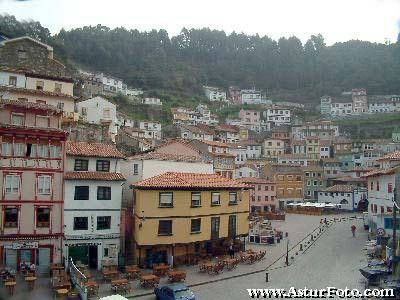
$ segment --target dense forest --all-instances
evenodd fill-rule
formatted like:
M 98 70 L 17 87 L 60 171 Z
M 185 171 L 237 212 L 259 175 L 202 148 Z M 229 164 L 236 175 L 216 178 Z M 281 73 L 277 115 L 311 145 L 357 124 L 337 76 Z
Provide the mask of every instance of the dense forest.
M 203 84 L 225 87 L 235 84 L 245 89 L 254 86 L 267 92 L 271 96 L 280 96 L 289 100 L 310 101 L 317 101 L 322 94 L 336 94 L 354 87 L 366 87 L 369 94 L 392 93 L 400 93 L 400 42 L 389 44 L 381 44 L 355 40 L 327 46 L 322 35 L 313 35 L 303 44 L 297 37 L 281 38 L 277 41 L 265 36 L 243 34 L 234 32 L 228 35 L 223 31 L 204 29 L 183 29 L 179 35 L 172 37 L 164 30 L 144 32 L 122 28 L 113 29 L 100 25 L 61 31 L 57 34 L 53 35 L 37 21 L 21 22 L 11 15 L 0 16 L 0 31 L 11 37 L 29 35 L 53 46 L 57 56 L 70 65 L 75 65 L 88 70 L 102 71 L 124 79 L 129 85 L 140 88 L 199 94 Z

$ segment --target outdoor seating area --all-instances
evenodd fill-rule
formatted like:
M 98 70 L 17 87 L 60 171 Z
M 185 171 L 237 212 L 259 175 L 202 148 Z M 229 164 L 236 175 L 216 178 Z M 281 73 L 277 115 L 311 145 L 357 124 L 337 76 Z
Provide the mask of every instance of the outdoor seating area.
M 199 263 L 199 272 L 206 273 L 212 275 L 216 275 L 221 273 L 225 270 L 230 271 L 236 269 L 240 263 L 252 264 L 263 259 L 266 255 L 266 251 L 259 251 L 257 252 L 250 249 L 244 252 L 240 252 L 233 258 L 227 257 L 223 257 L 217 258 L 214 262 L 213 260 L 205 261 Z
M 338 214 L 340 211 L 340 205 L 336 204 L 328 203 L 319 203 L 307 202 L 305 203 L 288 203 L 286 206 L 286 213 L 292 213 L 310 215 L 317 215 Z

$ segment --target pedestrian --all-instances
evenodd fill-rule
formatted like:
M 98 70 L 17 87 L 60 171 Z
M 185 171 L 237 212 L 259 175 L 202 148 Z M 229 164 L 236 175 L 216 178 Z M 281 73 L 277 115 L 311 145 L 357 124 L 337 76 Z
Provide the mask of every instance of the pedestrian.
M 233 260 L 234 256 L 234 247 L 232 242 L 229 247 L 229 250 L 228 251 L 231 259 L 232 258 Z
M 353 224 L 351 227 L 351 229 L 353 237 L 355 237 L 356 226 Z

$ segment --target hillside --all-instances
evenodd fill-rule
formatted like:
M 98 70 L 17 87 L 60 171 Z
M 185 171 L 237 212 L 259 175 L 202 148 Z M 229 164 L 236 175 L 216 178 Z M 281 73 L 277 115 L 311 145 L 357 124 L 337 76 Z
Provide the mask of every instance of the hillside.
M 143 32 L 121 28 L 111 29 L 101 25 L 79 28 L 67 31 L 63 30 L 54 36 L 37 22 L 19 22 L 13 16 L 0 16 L 0 31 L 11 37 L 29 35 L 53 46 L 57 56 L 69 66 L 104 72 L 122 78 L 131 86 L 166 93 L 180 103 L 184 103 L 193 97 L 202 98 L 202 84 L 219 86 L 226 88 L 231 85 L 247 88 L 254 86 L 267 92 L 269 97 L 307 103 L 317 103 L 321 95 L 328 94 L 336 95 L 354 87 L 366 87 L 369 94 L 389 94 L 400 93 L 400 43 L 387 45 L 360 41 L 352 41 L 326 46 L 321 35 L 313 36 L 303 45 L 297 37 L 283 38 L 276 41 L 266 36 L 250 35 L 234 33 L 228 35 L 222 31 L 203 29 L 183 29 L 178 36 L 170 37 L 165 30 Z

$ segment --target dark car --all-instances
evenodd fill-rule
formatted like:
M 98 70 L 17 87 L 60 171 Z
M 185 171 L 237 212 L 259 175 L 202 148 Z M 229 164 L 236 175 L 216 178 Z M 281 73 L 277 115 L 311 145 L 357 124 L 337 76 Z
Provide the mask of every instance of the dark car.
M 157 300 L 195 300 L 195 295 L 185 284 L 179 283 L 175 284 L 172 284 L 155 287 L 154 291 Z

